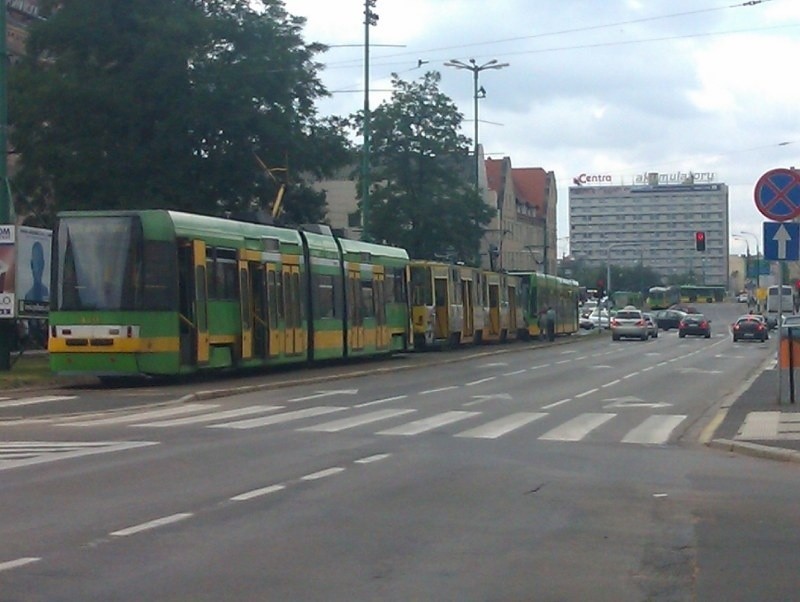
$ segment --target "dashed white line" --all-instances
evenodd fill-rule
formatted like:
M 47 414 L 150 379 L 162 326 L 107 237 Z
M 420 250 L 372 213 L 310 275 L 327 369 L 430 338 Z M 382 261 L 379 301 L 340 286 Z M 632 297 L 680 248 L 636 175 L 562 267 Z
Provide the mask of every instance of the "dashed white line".
M 628 379 L 633 377 L 639 375 L 639 372 L 637 371 L 624 376 L 623 379 Z
M 496 377 L 492 376 L 493 377 L 488 377 L 474 381 L 467 383 L 465 383 L 465 386 L 472 386 L 480 384 L 491 381 L 496 379 Z
M 572 398 L 568 398 L 543 406 L 542 405 L 542 409 L 550 409 L 564 404 L 570 401 L 572 401 Z
M 353 407 L 359 408 L 363 407 L 367 407 L 372 405 L 376 405 L 390 402 L 400 400 L 407 398 L 407 395 L 400 395 L 398 396 L 390 397 L 354 405 Z
M 113 536 L 122 537 L 157 528 L 163 526 L 176 523 L 189 518 L 194 515 L 191 513 L 179 513 L 150 521 L 115 531 L 109 534 Z
M 301 477 L 301 480 L 307 481 L 320 479 L 335 475 L 345 471 L 345 468 L 341 467 L 331 467 L 333 468 L 326 469 L 313 473 Z
M 568 363 L 570 363 L 574 360 L 570 359 L 566 359 L 568 360 L 562 360 L 555 362 L 556 365 Z
M 532 366 L 528 369 L 532 370 L 536 370 L 538 369 L 550 367 L 550 364 L 542 364 L 544 365 L 540 365 Z
M 279 491 L 285 489 L 285 485 L 277 484 L 253 490 L 231 497 L 230 500 L 235 501 L 245 501 Z
M 617 384 L 621 382 L 621 379 L 616 379 L 614 380 L 609 382 L 602 385 L 601 384 L 601 388 L 604 388 L 612 386 Z
M 25 557 L 14 560 L 0 563 L 0 571 L 4 571 L 9 570 L 30 564 L 41 560 L 41 558 L 35 557 Z
M 591 389 L 586 391 L 576 395 L 575 394 L 575 398 L 581 398 L 592 394 L 600 390 L 598 389 L 600 388 L 593 388 Z
M 392 454 L 384 453 L 382 454 L 377 454 L 356 460 L 355 459 L 354 463 L 359 464 L 367 464 L 389 458 Z
M 443 387 L 435 389 L 427 390 L 420 392 L 419 395 L 425 395 L 451 390 L 459 388 L 456 386 L 446 386 L 448 387 Z
M 522 370 L 513 371 L 513 372 L 504 373 L 503 376 L 511 376 L 521 374 L 526 372 L 528 370 L 524 369 L 520 369 Z

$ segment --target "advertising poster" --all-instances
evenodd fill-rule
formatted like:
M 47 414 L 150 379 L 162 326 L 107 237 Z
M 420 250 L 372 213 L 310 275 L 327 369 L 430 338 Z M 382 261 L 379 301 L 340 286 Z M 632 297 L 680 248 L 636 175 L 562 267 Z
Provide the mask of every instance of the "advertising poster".
M 49 309 L 49 293 L 51 266 L 51 252 L 52 230 L 21 226 L 17 228 L 15 287 L 18 317 L 33 318 L 47 317 Z
M 0 319 L 9 319 L 15 317 L 15 231 L 16 229 L 14 225 L 0 224 Z

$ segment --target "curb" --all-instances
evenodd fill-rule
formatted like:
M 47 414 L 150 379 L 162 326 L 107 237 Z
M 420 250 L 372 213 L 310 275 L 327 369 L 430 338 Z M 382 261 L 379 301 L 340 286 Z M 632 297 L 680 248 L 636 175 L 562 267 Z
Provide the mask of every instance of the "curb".
M 783 448 L 779 448 L 758 444 L 741 442 L 724 439 L 715 439 L 706 443 L 708 447 L 755 457 L 782 461 L 800 463 L 800 452 Z

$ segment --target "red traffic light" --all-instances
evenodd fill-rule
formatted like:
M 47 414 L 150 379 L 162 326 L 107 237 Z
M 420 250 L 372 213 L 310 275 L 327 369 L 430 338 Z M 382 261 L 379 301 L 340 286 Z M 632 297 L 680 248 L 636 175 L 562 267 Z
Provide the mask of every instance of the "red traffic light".
M 705 251 L 706 245 L 706 239 L 704 231 L 695 231 L 695 235 L 696 251 Z

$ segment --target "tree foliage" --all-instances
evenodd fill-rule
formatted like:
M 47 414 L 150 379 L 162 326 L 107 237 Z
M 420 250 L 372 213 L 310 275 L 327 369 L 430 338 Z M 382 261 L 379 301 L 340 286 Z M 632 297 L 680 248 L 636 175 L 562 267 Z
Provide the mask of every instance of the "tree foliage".
M 380 240 L 406 248 L 411 256 L 419 259 L 454 258 L 470 263 L 477 262 L 482 231 L 492 218 L 494 210 L 484 203 L 472 182 L 467 140 L 459 131 L 463 119 L 450 98 L 439 91 L 440 74 L 430 71 L 417 82 L 406 82 L 393 73 L 391 98 L 380 105 L 371 115 L 371 190 L 368 209 L 368 230 L 373 239 Z M 358 121 L 363 128 L 363 114 Z
M 59 209 L 170 208 L 212 214 L 268 208 L 288 173 L 291 182 L 283 202 L 288 214 L 295 221 L 318 221 L 325 216 L 324 197 L 313 194 L 299 179 L 300 173 L 319 178 L 350 159 L 347 142 L 334 121 L 319 119 L 313 102 L 327 93 L 318 78 L 314 55 L 325 47 L 305 44 L 300 33 L 305 20 L 286 13 L 282 0 L 264 0 L 257 9 L 247 0 L 70 0 L 45 3 L 43 9 L 58 8 L 31 30 L 25 59 L 11 69 L 9 108 L 12 147 L 21 159 L 13 184 L 18 212 L 52 216 Z M 262 167 L 273 168 L 273 178 Z

